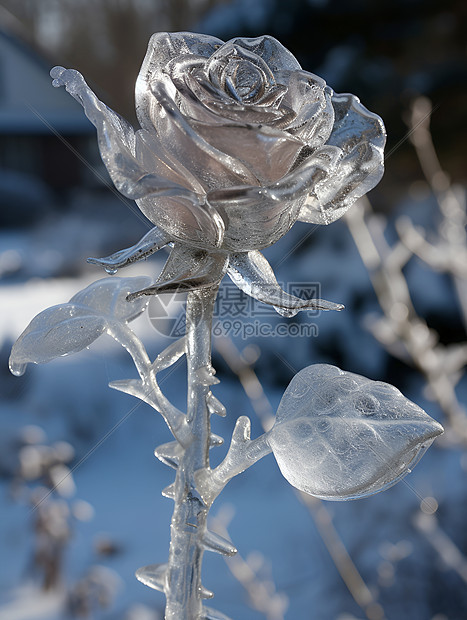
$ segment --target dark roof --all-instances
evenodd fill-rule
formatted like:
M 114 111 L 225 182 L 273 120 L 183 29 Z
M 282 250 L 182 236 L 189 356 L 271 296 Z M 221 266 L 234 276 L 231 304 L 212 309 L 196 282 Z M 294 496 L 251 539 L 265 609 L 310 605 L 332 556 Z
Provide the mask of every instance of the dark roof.
M 67 134 L 84 134 L 94 132 L 93 127 L 86 117 L 80 105 L 62 89 L 53 89 L 49 72 L 52 66 L 21 39 L 0 29 L 0 134 L 46 134 L 53 130 Z

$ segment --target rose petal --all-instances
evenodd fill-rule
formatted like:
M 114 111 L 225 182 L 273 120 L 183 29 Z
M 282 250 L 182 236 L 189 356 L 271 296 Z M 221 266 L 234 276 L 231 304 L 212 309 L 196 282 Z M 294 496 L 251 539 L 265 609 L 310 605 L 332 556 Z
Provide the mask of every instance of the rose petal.
M 153 115 L 155 102 L 151 89 L 152 83 L 163 79 L 167 66 L 171 60 L 185 54 L 196 55 L 208 59 L 224 42 L 219 39 L 207 35 L 187 33 L 161 33 L 153 34 L 149 42 L 147 52 L 137 79 L 135 93 L 137 118 L 141 126 L 150 132 L 154 132 Z
M 154 119 L 156 129 L 160 139 L 165 144 L 167 149 L 182 165 L 191 170 L 199 181 L 206 189 L 210 189 L 237 184 L 250 184 L 255 182 L 255 178 L 249 169 L 239 161 L 216 149 L 197 134 L 169 96 L 166 85 L 159 82 L 153 86 L 153 94 L 164 112 Z
M 242 125 L 250 124 L 261 125 L 267 124 L 276 127 L 282 127 L 290 123 L 296 114 L 289 108 L 279 105 L 287 88 L 281 85 L 273 87 L 257 104 L 242 104 L 226 97 L 224 93 L 215 88 L 206 78 L 204 72 L 195 67 L 191 72 L 188 68 L 181 76 L 171 75 L 172 81 L 180 96 L 180 109 L 186 115 L 196 120 L 216 126 L 234 123 Z
M 190 116 L 188 121 L 193 129 L 208 143 L 220 151 L 233 157 L 244 164 L 255 176 L 260 183 L 268 183 L 285 175 L 289 171 L 304 143 L 287 132 L 279 130 L 279 126 L 288 125 L 295 116 L 294 112 L 288 108 L 261 107 L 261 105 L 245 105 L 238 103 L 226 103 L 220 92 L 204 80 L 200 80 L 198 75 L 192 75 L 193 64 L 184 59 L 185 72 L 182 74 L 177 62 L 171 79 L 180 95 L 180 107 L 183 113 Z M 283 95 L 282 90 L 277 88 L 276 99 Z
M 156 283 L 151 287 L 135 292 L 128 296 L 129 301 L 144 295 L 154 295 L 171 292 L 185 292 L 217 285 L 226 273 L 228 261 L 227 254 L 200 251 L 183 244 L 175 243 L 167 261 Z
M 277 180 L 284 176 L 291 168 L 303 146 L 302 142 L 291 135 L 281 130 L 266 126 L 259 128 L 253 125 L 242 126 L 238 125 L 225 125 L 214 127 L 204 123 L 192 122 L 193 128 L 216 148 L 240 161 L 251 170 L 261 184 L 267 184 Z
M 214 206 L 208 204 L 196 205 L 182 197 L 162 197 L 154 198 L 150 196 L 136 201 L 138 206 L 142 212 L 149 220 L 167 233 L 171 238 L 190 243 L 196 247 L 205 248 L 217 248 L 221 246 L 223 240 L 225 227 L 224 222 Z
M 206 99 L 204 102 L 205 107 L 211 110 L 221 123 L 224 119 L 245 124 L 250 124 L 261 125 L 266 123 L 274 127 L 283 128 L 289 125 L 296 115 L 291 108 L 281 105 L 282 100 L 286 90 L 285 86 L 279 85 L 272 88 L 258 101 L 254 104 L 233 103 L 230 101 L 225 104 L 221 101 Z M 205 87 L 205 84 L 201 82 L 198 86 Z
M 145 130 L 138 130 L 135 135 L 135 154 L 143 169 L 149 173 L 153 173 L 176 183 L 201 195 L 204 191 L 202 186 L 193 174 L 178 161 L 172 157 L 157 136 Z
M 235 252 L 241 252 L 268 247 L 288 232 L 297 219 L 301 207 L 304 202 L 305 197 L 294 200 L 274 201 L 266 195 L 262 195 L 262 188 L 235 187 L 217 192 L 213 192 L 209 201 L 216 209 L 226 223 L 226 232 L 222 244 L 222 249 Z
M 275 80 L 273 72 L 262 58 L 244 46 L 237 46 L 231 42 L 227 42 L 214 53 L 206 64 L 206 73 L 210 81 L 217 88 L 225 92 L 240 103 L 246 100 L 250 103 L 254 103 L 263 96 L 264 91 L 275 85 Z M 248 71 L 242 74 L 248 77 L 247 81 L 241 80 L 241 89 L 237 91 L 237 71 L 240 66 Z
M 317 148 L 323 145 L 328 139 L 332 132 L 334 120 L 334 112 L 331 100 L 332 90 L 327 87 L 325 81 L 313 74 L 302 71 L 297 71 L 291 74 L 290 79 L 287 85 L 288 89 L 287 94 L 284 98 L 283 103 L 291 107 L 295 112 L 296 116 L 289 125 L 288 130 L 298 137 L 311 148 Z
M 348 94 L 334 95 L 332 100 L 335 112 L 335 123 L 328 144 L 337 146 L 342 149 L 344 156 L 327 179 L 317 183 L 300 212 L 299 220 L 311 223 L 328 224 L 340 218 L 356 200 L 374 187 L 382 177 L 384 169 L 383 156 L 386 134 L 383 123 L 379 116 L 368 111 L 355 96 Z
M 333 94 L 332 99 L 335 115 L 335 119 L 332 132 L 327 144 L 339 146 L 345 154 L 350 153 L 355 145 L 363 141 L 370 143 L 381 149 L 384 147 L 386 139 L 386 132 L 382 120 L 378 115 L 371 112 L 364 106 L 360 102 L 359 98 L 351 94 L 346 93 L 342 94 Z
M 286 233 L 295 222 L 308 194 L 316 184 L 333 170 L 341 154 L 340 149 L 334 146 L 324 146 L 305 159 L 296 169 L 277 182 L 265 187 L 237 187 L 213 191 L 208 194 L 209 203 L 215 207 L 226 223 L 226 231 L 222 247 L 227 250 L 238 252 L 264 248 L 274 243 Z
M 266 304 L 273 305 L 276 311 L 283 316 L 292 317 L 302 310 L 312 309 L 327 310 L 339 310 L 344 309 L 342 305 L 319 299 L 304 300 L 283 291 L 277 282 L 273 270 L 264 256 L 259 251 L 252 251 L 245 253 L 231 254 L 227 273 L 235 284 L 243 291 L 252 297 Z
M 244 38 L 240 37 L 229 40 L 227 43 L 244 48 L 254 53 L 263 59 L 269 67 L 274 73 L 281 70 L 287 70 L 291 71 L 300 70 L 301 66 L 296 59 L 278 40 L 271 36 L 267 35 L 254 38 Z

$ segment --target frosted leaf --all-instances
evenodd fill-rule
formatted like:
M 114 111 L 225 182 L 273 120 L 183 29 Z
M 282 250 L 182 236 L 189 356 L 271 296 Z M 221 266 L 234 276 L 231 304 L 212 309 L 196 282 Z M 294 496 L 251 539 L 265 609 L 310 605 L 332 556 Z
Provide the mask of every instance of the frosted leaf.
M 380 491 L 392 485 L 408 474 L 436 437 L 443 432 L 441 425 L 405 397 L 393 386 L 341 370 L 331 365 L 319 364 L 307 367 L 295 376 L 284 394 L 278 409 L 276 421 L 268 440 L 283 475 L 293 486 L 314 496 L 330 500 L 343 500 L 363 497 Z
M 10 358 L 10 370 L 16 375 L 24 374 L 27 363 L 46 363 L 57 357 L 79 352 L 90 345 L 101 335 L 106 332 L 109 322 L 117 320 L 129 321 L 139 316 L 147 304 L 143 299 L 131 304 L 126 299 L 127 295 L 139 287 L 150 282 L 150 278 L 139 277 L 135 278 L 107 278 L 97 281 L 73 296 L 70 302 L 49 308 L 38 314 L 30 323 L 13 346 Z
M 20 336 L 14 345 L 10 357 L 10 371 L 17 376 L 24 374 L 27 363 L 43 363 L 48 362 L 57 357 L 81 351 L 95 341 L 106 329 L 106 319 L 87 308 L 69 304 L 56 306 L 46 309 L 34 318 L 26 329 Z
M 140 277 L 122 278 L 104 278 L 93 283 L 75 295 L 70 300 L 70 304 L 76 304 L 86 306 L 92 309 L 99 314 L 121 320 L 130 321 L 136 318 L 143 312 L 147 305 L 147 300 L 141 299 L 135 302 L 129 303 L 127 299 L 128 295 L 143 286 L 148 285 L 152 280 L 146 276 L 138 276 Z
M 262 302 L 273 306 L 279 314 L 289 317 L 295 316 L 299 311 L 309 309 L 332 310 L 339 310 L 344 309 L 342 305 L 319 299 L 301 299 L 282 290 L 277 281 L 271 267 L 265 257 L 258 251 L 251 251 L 247 253 L 231 254 L 229 261 L 228 274 L 234 283 L 243 291 L 252 297 Z

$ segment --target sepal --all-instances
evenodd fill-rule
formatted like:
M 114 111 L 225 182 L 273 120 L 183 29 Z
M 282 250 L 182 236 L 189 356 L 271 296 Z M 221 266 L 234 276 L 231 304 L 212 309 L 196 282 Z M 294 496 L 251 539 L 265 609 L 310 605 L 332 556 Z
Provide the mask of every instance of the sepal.
M 159 250 L 171 242 L 171 237 L 157 227 L 154 227 L 134 245 L 128 248 L 118 251 L 107 257 L 101 258 L 88 258 L 86 262 L 103 267 L 111 275 L 115 274 L 119 268 L 123 268 L 135 262 L 146 258 Z
M 266 304 L 273 305 L 276 311 L 283 316 L 292 317 L 302 310 L 343 310 L 343 305 L 319 299 L 313 299 L 307 300 L 298 298 L 283 291 L 279 285 L 272 269 L 265 257 L 258 250 L 230 255 L 228 274 L 237 287 L 252 297 Z

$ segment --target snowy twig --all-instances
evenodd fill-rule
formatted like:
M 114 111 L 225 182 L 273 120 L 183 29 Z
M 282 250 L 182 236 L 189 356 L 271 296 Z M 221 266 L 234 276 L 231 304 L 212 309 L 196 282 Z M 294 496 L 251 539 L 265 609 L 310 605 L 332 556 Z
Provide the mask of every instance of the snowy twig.
M 245 559 L 239 553 L 225 561 L 233 577 L 240 583 L 247 593 L 251 607 L 264 615 L 267 620 L 284 620 L 284 615 L 288 606 L 288 599 L 284 592 L 277 591 L 273 579 L 266 579 L 260 576 L 250 560 L 250 558 Z M 210 524 L 213 530 L 225 539 L 229 539 L 228 525 L 232 516 L 232 512 L 224 505 L 216 516 L 210 519 Z M 259 557 L 263 566 L 264 564 L 264 558 L 259 554 L 255 552 L 254 557 Z
M 413 255 L 411 250 L 401 241 L 390 247 L 385 240 L 381 223 L 372 213 L 371 206 L 367 198 L 362 198 L 345 217 L 349 228 L 361 257 L 367 269 L 380 305 L 384 313 L 384 318 L 372 323 L 370 328 L 374 335 L 387 349 L 393 355 L 419 369 L 426 379 L 432 398 L 437 402 L 449 421 L 458 440 L 467 441 L 467 417 L 456 396 L 455 387 L 459 373 L 465 362 L 465 353 L 463 345 L 459 350 L 459 345 L 445 346 L 438 342 L 438 334 L 427 326 L 426 322 L 418 315 L 412 303 L 410 291 L 402 269 Z M 365 211 L 370 215 L 365 219 Z

